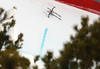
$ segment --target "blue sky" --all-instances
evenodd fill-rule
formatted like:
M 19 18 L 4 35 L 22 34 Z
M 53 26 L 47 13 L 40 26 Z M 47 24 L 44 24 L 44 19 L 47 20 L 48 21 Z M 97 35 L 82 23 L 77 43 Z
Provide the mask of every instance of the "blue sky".
M 81 27 L 80 24 L 81 21 L 80 20 L 82 15 L 86 16 L 88 15 L 90 19 L 89 23 L 91 24 L 92 22 L 93 21 L 99 17 L 98 15 L 85 11 L 69 6 L 55 1 L 53 0 L 0 0 L 0 7 L 3 7 L 6 11 L 14 6 L 18 7 L 17 8 L 17 11 L 14 16 L 16 21 L 16 25 L 15 26 L 17 30 L 18 35 L 21 31 L 24 35 L 23 39 L 24 39 L 23 47 L 20 51 L 24 53 L 29 54 L 34 56 L 35 55 L 40 54 L 41 49 L 41 45 L 43 40 L 44 33 L 46 28 L 48 29 L 46 35 L 46 36 L 43 47 L 42 56 L 49 50 L 54 52 L 55 57 L 58 57 L 59 55 L 59 49 L 60 51 L 63 47 L 64 43 L 65 43 L 70 40 L 70 35 L 75 33 L 73 29 L 74 24 L 75 25 L 78 25 L 79 29 Z M 52 8 L 53 6 L 57 7 L 53 10 L 56 12 L 60 14 L 62 19 L 61 21 L 58 19 L 52 16 L 49 17 L 51 18 L 47 18 L 47 7 Z

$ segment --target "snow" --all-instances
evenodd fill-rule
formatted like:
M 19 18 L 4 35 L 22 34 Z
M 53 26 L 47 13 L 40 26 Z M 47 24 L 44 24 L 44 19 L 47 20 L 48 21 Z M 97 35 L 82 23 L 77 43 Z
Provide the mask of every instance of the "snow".
M 35 55 L 40 54 L 40 51 L 43 37 L 45 29 L 45 28 L 49 28 L 48 29 L 46 36 L 42 53 L 42 57 L 47 51 L 47 50 L 51 50 L 53 51 L 55 56 L 53 57 L 58 57 L 59 55 L 59 49 L 60 51 L 63 47 L 63 44 L 70 40 L 70 36 L 71 34 L 74 35 L 75 33 L 73 29 L 74 24 L 75 25 L 78 25 L 79 29 L 81 27 L 80 24 L 81 20 L 81 16 L 86 16 L 88 15 L 90 20 L 89 23 L 90 24 L 96 19 L 100 16 L 89 12 L 78 9 L 74 7 L 69 6 L 65 4 L 60 3 L 53 0 L 0 0 L 0 6 L 1 6 L 6 10 L 7 10 L 13 7 L 14 5 L 17 9 L 17 11 L 14 16 L 16 20 L 16 27 L 18 31 L 18 35 L 21 31 L 24 35 L 23 40 L 24 38 L 23 48 L 19 51 L 25 53 L 32 55 L 33 56 L 26 55 L 30 57 L 27 58 L 30 58 Z M 53 6 L 57 7 L 53 10 L 62 16 L 61 17 L 62 20 L 60 20 L 52 16 L 51 15 L 49 19 L 47 16 L 47 7 L 52 8 Z M 44 65 L 43 64 L 40 59 L 39 63 L 38 61 L 37 63 L 40 67 Z M 16 37 L 17 32 L 16 34 L 11 35 L 15 37 Z M 12 40 L 12 37 L 11 38 Z
M 2 24 L 0 24 L 0 33 L 2 30 Z
M 18 36 L 16 27 L 11 27 L 6 34 L 7 35 L 9 36 L 9 40 L 13 41 L 14 43 L 16 41 Z
M 29 69 L 31 69 L 33 67 L 34 63 L 34 57 L 32 55 L 28 54 L 27 54 L 20 52 L 20 54 L 23 58 L 24 57 L 28 58 L 31 62 Z
M 12 8 L 13 9 L 9 9 L 7 12 L 7 16 L 6 19 L 8 19 L 12 17 L 16 12 L 16 9 Z

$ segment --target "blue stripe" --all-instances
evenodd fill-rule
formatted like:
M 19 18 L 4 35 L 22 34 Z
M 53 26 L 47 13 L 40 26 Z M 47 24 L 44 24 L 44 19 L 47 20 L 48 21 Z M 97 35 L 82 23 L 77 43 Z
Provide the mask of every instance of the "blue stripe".
M 32 53 L 21 50 L 16 50 L 18 51 L 26 54 L 29 54 L 33 56 L 35 55 L 33 54 Z
M 44 34 L 41 46 L 40 53 L 40 57 L 41 57 L 43 49 L 46 36 L 48 29 L 49 28 L 46 28 Z

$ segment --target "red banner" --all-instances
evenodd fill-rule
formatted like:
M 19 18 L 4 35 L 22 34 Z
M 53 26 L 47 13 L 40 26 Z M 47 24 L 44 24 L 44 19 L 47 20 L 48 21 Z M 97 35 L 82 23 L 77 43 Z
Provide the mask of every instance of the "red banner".
M 100 15 L 100 0 L 55 0 L 63 3 L 64 3 L 68 5 L 76 7 L 90 12 Z

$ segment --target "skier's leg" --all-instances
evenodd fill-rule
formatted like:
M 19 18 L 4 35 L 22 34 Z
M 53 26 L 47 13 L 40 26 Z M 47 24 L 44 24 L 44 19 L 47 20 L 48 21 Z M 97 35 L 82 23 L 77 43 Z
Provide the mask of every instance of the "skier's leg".
M 51 15 L 54 16 L 53 12 Z
M 49 19 L 50 14 L 49 12 L 48 17 Z

